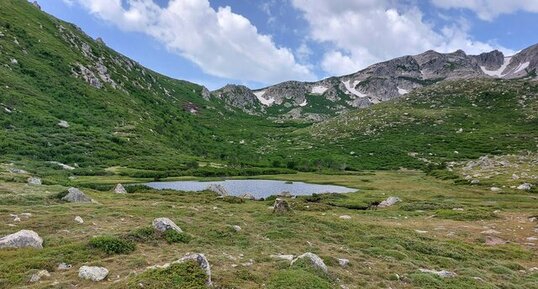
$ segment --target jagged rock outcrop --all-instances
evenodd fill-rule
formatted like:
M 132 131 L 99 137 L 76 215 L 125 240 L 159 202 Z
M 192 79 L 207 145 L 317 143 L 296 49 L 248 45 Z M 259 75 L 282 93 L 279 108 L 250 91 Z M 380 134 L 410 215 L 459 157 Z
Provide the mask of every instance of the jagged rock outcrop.
M 127 194 L 127 192 L 123 185 L 121 184 L 117 184 L 114 189 L 114 193 L 119 194 Z
M 299 256 L 292 261 L 291 263 L 292 267 L 297 261 L 302 260 L 306 260 L 316 269 L 323 271 L 324 273 L 328 273 L 328 269 L 324 262 L 320 257 L 315 254 L 308 252 L 304 254 Z
M 273 213 L 279 214 L 283 214 L 287 213 L 291 211 L 291 208 L 286 200 L 282 198 L 277 198 L 274 203 L 273 208 Z

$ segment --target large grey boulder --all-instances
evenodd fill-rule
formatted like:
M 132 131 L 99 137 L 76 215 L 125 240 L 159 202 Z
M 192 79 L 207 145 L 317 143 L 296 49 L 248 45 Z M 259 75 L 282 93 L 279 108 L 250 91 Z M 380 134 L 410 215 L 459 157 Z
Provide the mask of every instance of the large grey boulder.
M 119 185 L 118 183 L 114 189 L 114 192 L 118 194 L 126 194 L 127 192 L 123 185 L 120 183 Z
M 292 261 L 291 264 L 292 265 L 298 261 L 301 260 L 305 259 L 310 262 L 313 267 L 322 271 L 327 274 L 328 270 L 328 269 L 324 262 L 320 257 L 315 254 L 308 252 L 304 254 L 299 256 Z
M 30 185 L 40 185 L 42 184 L 42 180 L 40 178 L 36 177 L 30 177 L 27 179 L 27 183 Z
M 29 230 L 22 230 L 18 232 L 1 238 L 0 239 L 0 249 L 9 248 L 30 248 L 43 249 L 43 240 L 36 232 Z
M 222 196 L 228 196 L 229 194 L 225 188 L 222 185 L 218 184 L 212 184 L 207 187 L 208 192 L 209 191 L 211 191 L 216 193 Z
M 97 282 L 104 280 L 108 275 L 109 273 L 108 269 L 104 268 L 105 267 L 89 266 L 82 266 L 79 270 L 79 275 L 78 273 L 79 278 L 92 281 Z
M 401 199 L 397 197 L 392 196 L 383 201 L 378 205 L 379 208 L 383 208 L 392 206 L 399 202 L 401 202 Z
M 183 232 L 181 228 L 176 225 L 175 223 L 168 218 L 157 218 L 153 220 L 152 224 L 155 229 L 160 232 L 164 232 L 167 230 L 173 230 L 179 232 L 177 233 L 181 233 Z
M 61 199 L 68 202 L 77 203 L 91 203 L 92 199 L 87 196 L 81 191 L 76 188 L 72 187 L 68 189 L 68 194 Z
M 285 199 L 281 198 L 277 198 L 273 206 L 273 213 L 282 214 L 292 211 L 288 203 Z

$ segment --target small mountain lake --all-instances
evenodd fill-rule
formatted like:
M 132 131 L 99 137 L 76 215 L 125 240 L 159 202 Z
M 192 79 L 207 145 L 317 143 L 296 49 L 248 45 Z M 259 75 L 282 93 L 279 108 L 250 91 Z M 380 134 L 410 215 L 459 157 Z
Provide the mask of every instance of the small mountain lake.
M 155 189 L 165 189 L 181 191 L 196 192 L 207 190 L 210 185 L 218 185 L 223 187 L 227 191 L 229 195 L 236 196 L 241 196 L 248 193 L 258 199 L 280 194 L 283 192 L 288 192 L 292 195 L 298 196 L 325 193 L 348 193 L 358 191 L 358 190 L 341 186 L 313 184 L 301 182 L 293 182 L 270 180 L 227 180 L 223 181 L 215 181 L 211 182 L 191 181 L 157 182 L 146 183 L 146 185 Z

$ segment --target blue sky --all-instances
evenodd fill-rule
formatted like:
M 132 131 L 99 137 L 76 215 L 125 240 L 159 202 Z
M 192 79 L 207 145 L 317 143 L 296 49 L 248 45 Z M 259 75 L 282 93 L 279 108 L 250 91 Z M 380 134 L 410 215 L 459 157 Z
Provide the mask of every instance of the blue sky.
M 192 81 L 216 89 L 228 83 L 244 84 L 254 89 L 286 80 L 315 80 L 355 72 L 373 63 L 408 54 L 415 54 L 430 49 L 446 52 L 462 49 L 471 55 L 497 49 L 509 54 L 537 43 L 538 35 L 533 28 L 538 21 L 538 0 L 273 0 L 263 1 L 241 0 L 40 0 L 41 8 L 50 14 L 79 26 L 92 37 L 102 37 L 107 45 L 153 70 L 172 77 Z

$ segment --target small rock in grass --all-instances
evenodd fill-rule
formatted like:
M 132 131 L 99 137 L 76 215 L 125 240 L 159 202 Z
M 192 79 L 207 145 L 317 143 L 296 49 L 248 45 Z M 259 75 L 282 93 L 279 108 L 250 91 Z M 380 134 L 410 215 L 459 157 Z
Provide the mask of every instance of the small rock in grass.
M 485 243 L 485 244 L 490 246 L 506 244 L 507 242 L 507 241 L 495 236 L 486 236 Z
M 500 192 L 503 190 L 500 188 L 496 187 L 492 187 L 489 189 L 493 192 Z
M 277 198 L 273 206 L 273 213 L 281 214 L 286 213 L 291 211 L 291 209 L 288 203 L 285 199 L 281 198 Z
M 382 208 L 384 208 L 392 206 L 396 204 L 397 203 L 401 202 L 401 199 L 397 197 L 392 196 L 388 198 L 380 203 L 377 207 Z
M 347 267 L 349 264 L 349 260 L 347 259 L 341 258 L 339 258 L 337 259 L 340 266 L 343 267 Z
M 500 234 L 500 232 L 492 229 L 487 230 L 483 231 L 482 230 L 481 234 L 487 234 L 489 235 Z
M 298 261 L 304 259 L 308 259 L 314 268 L 319 269 L 325 273 L 329 272 L 327 267 L 321 258 L 315 254 L 308 252 L 304 254 L 300 256 L 299 256 L 292 261 L 291 264 L 292 265 Z
M 80 224 L 83 224 L 84 222 L 84 221 L 80 216 L 76 216 L 74 220 L 76 220 L 74 221 Z
M 42 184 L 42 180 L 40 178 L 36 177 L 30 177 L 27 179 L 27 183 L 30 185 L 40 185 Z
M 123 185 L 120 183 L 115 186 L 114 191 L 117 194 L 127 194 L 127 192 Z
M 178 260 L 171 263 L 167 263 L 163 265 L 157 265 L 151 266 L 146 269 L 150 270 L 161 269 L 165 269 L 169 268 L 172 264 L 180 264 L 189 261 L 193 260 L 197 262 L 200 267 L 205 273 L 207 277 L 206 281 L 206 285 L 210 287 L 213 285 L 212 282 L 211 277 L 212 279 L 210 265 L 207 259 L 204 254 L 196 253 L 192 253 L 194 254 L 188 254 Z
M 347 215 L 342 215 L 338 217 L 341 219 L 347 220 L 351 219 L 351 216 Z
M 68 122 L 64 120 L 60 120 L 58 123 L 58 126 L 64 128 L 69 128 L 70 126 Z
M 62 270 L 62 271 L 66 270 L 70 270 L 72 267 L 72 265 L 65 263 L 60 263 L 57 268 L 58 270 Z
M 531 190 L 532 186 L 530 183 L 524 183 L 520 185 L 516 188 L 519 190 L 523 190 L 527 191 Z
M 291 262 L 294 258 L 294 255 L 284 255 L 280 254 L 278 255 L 270 255 L 271 258 L 279 259 L 289 261 Z
M 176 225 L 175 223 L 168 218 L 157 218 L 153 220 L 152 224 L 155 229 L 160 232 L 164 232 L 167 230 L 173 230 L 179 232 L 177 233 L 181 233 L 183 232 L 181 228 Z
M 79 278 L 92 281 L 97 282 L 104 280 L 108 275 L 109 273 L 108 269 L 104 268 L 105 267 L 89 266 L 82 266 L 79 270 L 79 275 L 78 273 Z
M 206 189 L 206 190 L 214 192 L 220 195 L 221 196 L 228 196 L 229 194 L 225 187 L 219 184 L 210 184 Z
M 76 188 L 72 187 L 68 189 L 68 194 L 61 199 L 68 202 L 77 203 L 91 203 L 92 199 L 87 196 L 81 191 Z
M 442 278 L 449 278 L 457 276 L 457 274 L 456 273 L 444 270 L 439 271 L 426 269 L 419 269 L 419 271 L 423 273 L 427 273 L 434 274 Z
M 237 225 L 233 225 L 235 226 L 232 226 L 235 231 L 238 232 L 242 230 L 243 229 L 239 226 Z
M 42 278 L 49 277 L 51 276 L 49 272 L 46 270 L 40 270 L 32 275 L 29 281 L 32 283 L 34 283 L 40 281 Z

